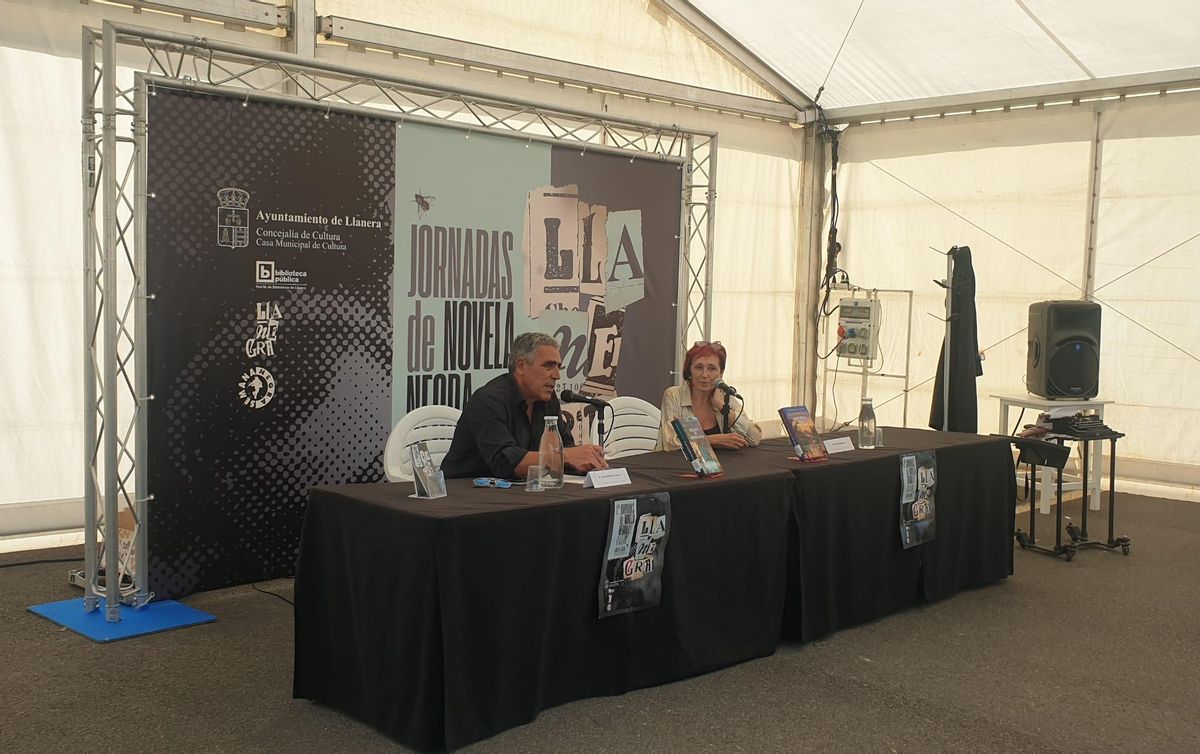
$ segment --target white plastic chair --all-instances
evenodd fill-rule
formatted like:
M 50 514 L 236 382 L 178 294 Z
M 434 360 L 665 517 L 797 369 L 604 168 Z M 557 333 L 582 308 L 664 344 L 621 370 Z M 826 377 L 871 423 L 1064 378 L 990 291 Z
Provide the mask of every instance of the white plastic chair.
M 611 429 L 605 448 L 605 459 L 614 459 L 653 451 L 656 447 L 659 435 L 660 409 L 646 401 L 632 396 L 617 396 L 610 401 L 613 416 L 609 417 Z
M 406 414 L 393 428 L 386 445 L 384 455 L 385 476 L 391 482 L 412 481 L 412 468 L 409 447 L 418 442 L 426 442 L 432 458 L 439 466 L 449 449 L 457 423 L 462 412 L 455 407 L 432 405 L 416 409 Z

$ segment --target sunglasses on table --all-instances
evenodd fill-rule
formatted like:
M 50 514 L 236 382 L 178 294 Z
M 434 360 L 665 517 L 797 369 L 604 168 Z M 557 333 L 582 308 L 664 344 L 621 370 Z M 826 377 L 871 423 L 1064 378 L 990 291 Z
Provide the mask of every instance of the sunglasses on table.
M 480 488 L 497 487 L 495 488 L 506 489 L 511 488 L 513 483 L 505 479 L 493 478 L 475 478 L 472 482 L 475 487 Z

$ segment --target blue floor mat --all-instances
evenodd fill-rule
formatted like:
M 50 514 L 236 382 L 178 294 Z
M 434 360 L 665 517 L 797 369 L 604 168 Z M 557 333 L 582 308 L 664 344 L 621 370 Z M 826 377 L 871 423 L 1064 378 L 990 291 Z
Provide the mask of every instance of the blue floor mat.
M 119 606 L 121 621 L 109 623 L 105 618 L 105 600 L 101 597 L 98 609 L 90 613 L 84 612 L 84 598 L 75 598 L 66 600 L 31 606 L 30 611 L 97 642 L 108 642 L 216 621 L 217 617 L 172 600 L 152 602 L 138 610 L 123 604 Z

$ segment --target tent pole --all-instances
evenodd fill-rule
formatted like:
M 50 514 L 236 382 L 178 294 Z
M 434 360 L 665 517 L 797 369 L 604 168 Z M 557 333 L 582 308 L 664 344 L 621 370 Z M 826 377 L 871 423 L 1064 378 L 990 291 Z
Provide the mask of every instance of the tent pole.
M 103 351 L 102 364 L 103 457 L 104 555 L 105 575 L 103 593 L 105 600 L 105 621 L 120 622 L 121 582 L 119 555 L 118 496 L 120 492 L 118 470 L 118 355 L 117 252 L 118 232 L 116 219 L 119 189 L 117 164 L 116 107 L 116 34 L 111 24 L 106 21 L 103 31 L 102 57 L 103 67 L 101 90 L 102 106 L 103 233 L 101 238 L 102 264 Z
M 1085 232 L 1085 255 L 1081 293 L 1081 300 L 1091 300 L 1095 285 L 1095 274 L 1096 258 L 1095 251 L 1098 215 L 1098 196 L 1101 174 L 1103 142 L 1101 135 L 1101 124 L 1102 112 L 1098 111 L 1094 113 L 1094 133 L 1090 148 L 1090 169 L 1088 175 L 1088 217 Z
M 950 387 L 950 371 L 952 314 L 953 278 L 953 258 L 951 252 L 945 253 L 947 266 L 946 281 L 945 328 L 943 351 L 943 414 L 942 431 L 949 431 Z
M 815 410 L 817 403 L 817 388 L 818 352 L 821 347 L 821 334 L 818 328 L 819 289 L 821 274 L 823 228 L 824 218 L 826 163 L 824 141 L 815 126 L 805 127 L 802 139 L 803 155 L 801 183 L 801 203 L 798 211 L 801 231 L 797 240 L 798 251 L 795 269 L 795 370 L 793 389 L 793 403 L 807 405 Z
M 134 321 L 134 381 L 136 400 L 134 409 L 136 420 L 134 440 L 134 498 L 132 507 L 134 515 L 133 565 L 131 569 L 134 585 L 133 607 L 140 610 L 154 595 L 149 591 L 148 506 L 153 497 L 148 490 L 148 414 L 153 395 L 148 395 L 147 322 L 147 309 L 151 296 L 147 294 L 146 267 L 147 241 L 146 220 L 151 189 L 148 185 L 147 118 L 147 84 L 143 73 L 135 76 L 135 114 L 133 119 L 135 175 L 134 210 L 134 267 L 133 271 Z
M 97 77 L 95 40 L 90 30 L 84 29 L 82 39 L 82 146 L 83 264 L 83 293 L 84 335 L 83 352 L 84 380 L 83 384 L 85 565 L 82 581 L 85 613 L 98 609 L 99 597 L 95 588 L 98 582 L 97 537 L 99 494 L 97 488 L 100 479 L 98 465 L 97 379 L 99 336 L 96 294 L 96 201 L 100 191 L 96 183 L 101 164 L 95 136 L 96 128 L 94 89 L 98 86 Z

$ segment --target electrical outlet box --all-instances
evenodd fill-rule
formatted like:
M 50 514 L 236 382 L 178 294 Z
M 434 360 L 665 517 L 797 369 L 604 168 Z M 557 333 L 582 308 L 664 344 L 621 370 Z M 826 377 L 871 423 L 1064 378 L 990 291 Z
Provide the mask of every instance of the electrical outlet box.
M 848 298 L 840 300 L 838 310 L 838 330 L 839 342 L 837 352 L 839 356 L 870 361 L 876 358 L 878 347 L 877 338 L 880 316 L 880 308 L 878 299 L 867 299 Z

